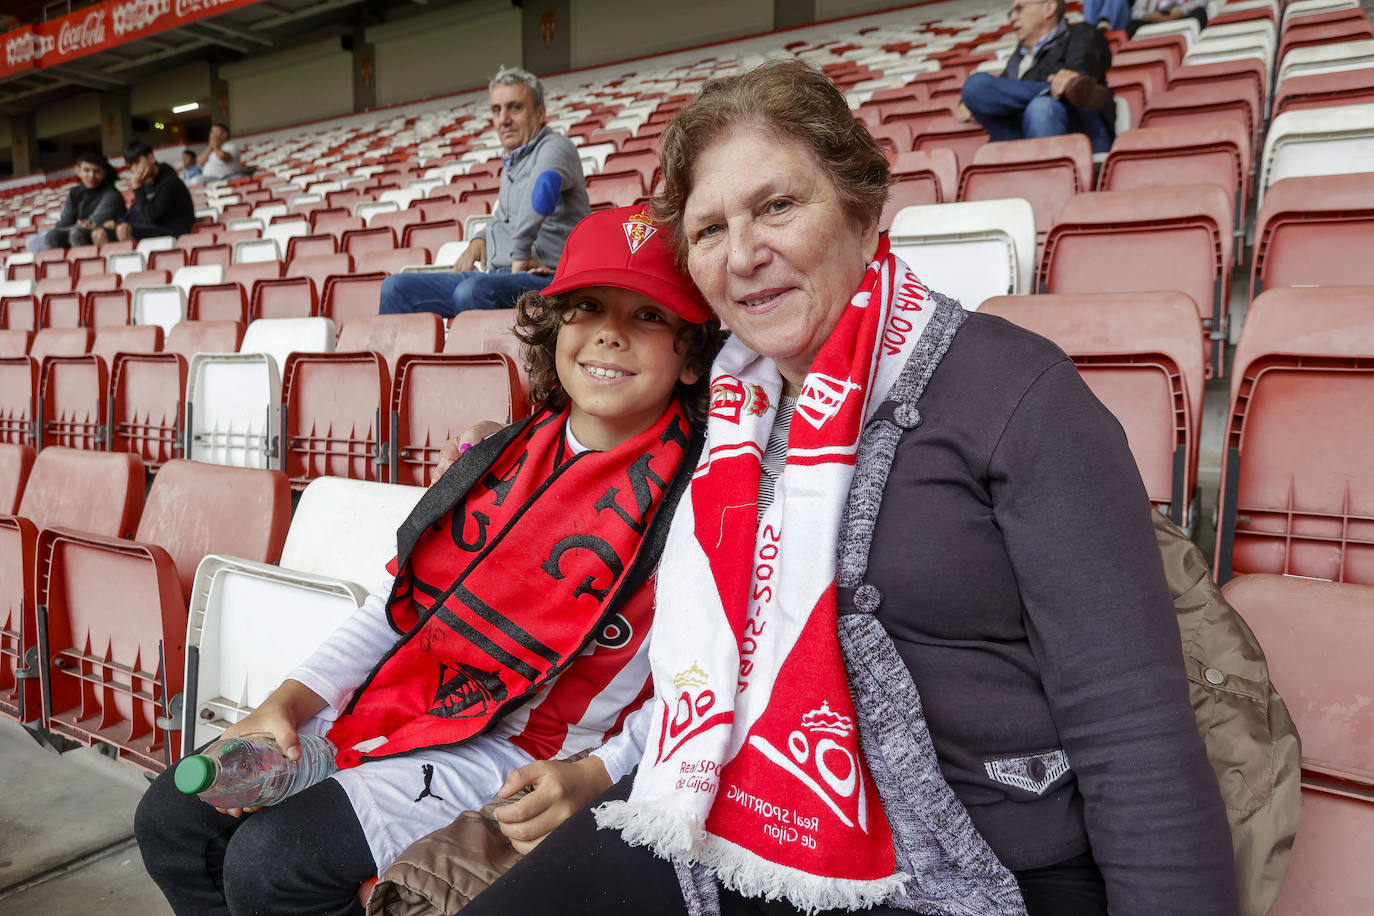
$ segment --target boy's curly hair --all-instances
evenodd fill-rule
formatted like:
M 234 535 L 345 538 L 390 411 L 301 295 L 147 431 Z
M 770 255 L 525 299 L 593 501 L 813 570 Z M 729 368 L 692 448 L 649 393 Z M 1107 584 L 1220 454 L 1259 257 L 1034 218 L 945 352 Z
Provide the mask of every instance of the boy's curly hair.
M 573 303 L 573 295 L 542 296 L 535 290 L 521 295 L 516 304 L 516 324 L 514 333 L 521 343 L 529 379 L 531 400 L 537 406 L 559 411 L 566 404 L 567 396 L 559 381 L 556 368 L 556 346 L 559 330 L 569 319 Z M 690 420 L 697 425 L 704 424 L 709 407 L 709 372 L 711 364 L 726 336 L 715 318 L 701 324 L 684 323 L 677 332 L 675 350 L 686 355 L 686 365 L 698 371 L 699 379 L 690 386 L 678 382 L 674 390 L 679 397 Z

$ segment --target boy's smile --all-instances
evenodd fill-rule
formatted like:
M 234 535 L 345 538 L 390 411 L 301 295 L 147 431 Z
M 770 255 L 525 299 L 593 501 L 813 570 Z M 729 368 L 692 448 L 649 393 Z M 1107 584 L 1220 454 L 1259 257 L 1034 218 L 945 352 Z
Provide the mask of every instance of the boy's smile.
M 692 384 L 699 374 L 686 367 L 686 356 L 676 350 L 677 332 L 684 322 L 676 313 L 641 294 L 613 287 L 590 287 L 568 293 L 569 307 L 567 321 L 559 330 L 556 351 L 556 367 L 560 382 L 571 401 L 570 421 L 574 437 L 584 446 L 598 450 L 608 450 L 650 427 L 663 413 L 677 383 Z

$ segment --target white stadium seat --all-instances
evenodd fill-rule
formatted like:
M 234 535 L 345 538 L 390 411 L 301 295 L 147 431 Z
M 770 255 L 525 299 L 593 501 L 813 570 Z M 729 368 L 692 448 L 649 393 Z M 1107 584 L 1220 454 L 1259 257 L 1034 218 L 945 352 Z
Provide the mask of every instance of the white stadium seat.
M 1031 293 L 1035 268 L 1036 234 L 1033 210 L 1029 202 L 1020 198 L 903 207 L 893 218 L 890 234 L 892 248 L 928 287 L 958 300 L 966 309 L 973 310 L 990 297 Z

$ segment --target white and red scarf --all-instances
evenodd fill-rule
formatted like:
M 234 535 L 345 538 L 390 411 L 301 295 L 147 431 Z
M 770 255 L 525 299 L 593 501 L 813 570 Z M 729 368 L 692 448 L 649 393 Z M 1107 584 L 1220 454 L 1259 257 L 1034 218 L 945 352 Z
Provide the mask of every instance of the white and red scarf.
M 678 470 L 689 450 L 691 427 L 679 403 L 675 400 L 652 427 L 610 451 L 569 454 L 565 433 L 567 411 L 536 413 L 467 487 L 453 482 L 472 467 L 457 467 L 426 494 L 407 523 L 414 538 L 391 568 L 396 577 L 386 614 L 401 638 L 357 690 L 327 736 L 335 743 L 340 768 L 421 748 L 458 744 L 483 732 L 552 682 L 595 639 L 629 630 L 618 611 L 649 580 L 662 540 L 658 516 L 666 493 L 680 485 Z
M 790 424 L 786 465 L 772 502 L 759 518 L 757 504 L 762 458 L 775 418 L 783 382 L 775 363 L 731 338 L 712 369 L 712 406 L 702 458 L 673 520 L 659 569 L 656 620 L 649 653 L 657 695 L 647 746 L 629 800 L 599 808 L 598 823 L 679 863 L 705 867 L 721 884 L 748 897 L 785 898 L 804 911 L 872 906 L 900 890 L 907 876 L 897 871 L 892 834 L 861 749 L 837 631 L 836 548 L 862 427 L 896 380 L 932 313 L 927 290 L 891 252 L 884 234 L 874 260 L 806 377 Z

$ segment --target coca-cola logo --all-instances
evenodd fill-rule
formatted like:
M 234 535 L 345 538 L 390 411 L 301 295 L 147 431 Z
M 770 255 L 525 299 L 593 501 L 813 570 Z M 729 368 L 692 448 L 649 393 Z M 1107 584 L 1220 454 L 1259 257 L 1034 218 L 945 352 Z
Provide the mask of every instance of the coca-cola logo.
M 114 7 L 111 12 L 112 26 L 117 36 L 130 32 L 145 29 L 153 24 L 161 17 L 171 11 L 171 0 L 134 0 Z
M 91 11 L 79 25 L 69 21 L 64 21 L 59 32 L 57 48 L 59 54 L 66 55 L 76 51 L 97 47 L 105 42 L 105 11 Z
M 176 16 L 181 17 L 198 13 L 221 6 L 226 6 L 237 1 L 235 0 L 176 0 L 175 6 Z
M 6 60 L 8 65 L 12 67 L 17 65 L 30 63 L 39 59 L 45 54 L 53 50 L 55 42 L 53 38 L 30 30 L 17 35 L 6 42 Z

